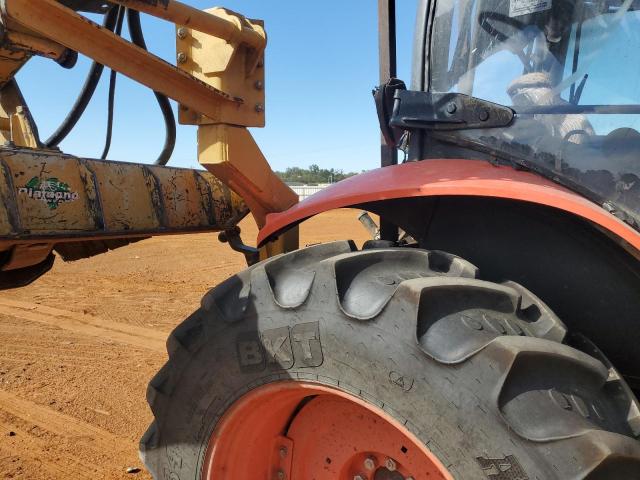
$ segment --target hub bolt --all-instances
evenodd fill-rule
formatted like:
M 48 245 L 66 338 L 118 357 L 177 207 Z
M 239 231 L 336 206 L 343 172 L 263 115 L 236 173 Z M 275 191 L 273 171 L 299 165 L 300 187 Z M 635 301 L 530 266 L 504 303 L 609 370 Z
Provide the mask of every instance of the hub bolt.
M 367 457 L 364 461 L 364 467 L 365 469 L 370 471 L 375 469 L 376 463 L 375 458 L 371 457 Z
M 390 458 L 387 458 L 385 464 L 387 469 L 392 472 L 395 471 L 396 471 L 397 467 L 396 461 Z
M 179 29 L 178 27 L 177 34 L 178 38 L 183 39 L 185 39 L 187 36 L 187 29 L 184 27 L 180 27 Z

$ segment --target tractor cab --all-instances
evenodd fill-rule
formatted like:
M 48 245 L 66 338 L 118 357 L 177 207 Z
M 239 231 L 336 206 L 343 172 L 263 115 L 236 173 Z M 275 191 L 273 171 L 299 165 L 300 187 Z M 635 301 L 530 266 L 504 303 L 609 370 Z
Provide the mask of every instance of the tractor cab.
M 423 3 L 420 8 L 414 64 L 413 92 L 396 92 L 391 125 L 409 132 L 409 159 L 416 160 L 431 158 L 476 158 L 525 167 L 559 183 L 594 201 L 637 229 L 640 218 L 640 94 L 640 3 L 636 0 L 592 1 L 572 0 L 437 0 Z

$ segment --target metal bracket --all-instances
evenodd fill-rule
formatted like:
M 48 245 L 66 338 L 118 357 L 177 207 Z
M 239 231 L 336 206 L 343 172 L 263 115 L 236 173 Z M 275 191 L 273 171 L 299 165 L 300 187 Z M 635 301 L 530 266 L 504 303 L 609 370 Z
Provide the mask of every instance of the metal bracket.
M 271 458 L 271 466 L 272 474 L 269 478 L 280 480 L 290 480 L 291 478 L 292 461 L 294 444 L 292 440 L 284 436 L 278 436 L 273 439 Z
M 224 125 L 201 125 L 198 129 L 198 156 L 201 164 L 243 198 L 249 207 L 260 229 L 265 225 L 267 213 L 282 212 L 298 202 L 298 195 L 279 178 L 272 170 L 263 154 L 248 130 L 243 127 Z
M 394 96 L 394 107 L 390 122 L 390 126 L 406 129 L 457 130 L 505 127 L 511 124 L 515 114 L 513 110 L 504 106 L 459 93 L 438 93 L 402 90 L 396 90 Z
M 259 251 L 257 248 L 248 246 L 243 243 L 240 236 L 241 230 L 238 226 L 232 228 L 219 233 L 218 240 L 223 243 L 228 243 L 232 250 L 242 253 L 245 257 L 248 266 L 251 266 L 259 261 Z
M 222 111 L 218 118 L 213 118 L 203 115 L 198 111 L 181 103 L 178 113 L 180 124 L 203 125 L 207 124 L 226 123 L 251 127 L 265 127 L 265 89 L 264 48 L 257 49 L 238 40 L 229 40 L 198 31 L 186 25 L 176 25 L 177 64 L 179 68 L 205 83 L 243 101 L 232 110 L 233 117 Z M 252 32 L 266 43 L 266 37 L 262 21 L 250 19 L 224 8 L 215 8 L 204 11 L 213 19 L 219 19 L 236 26 L 238 32 Z
M 403 133 L 401 129 L 390 127 L 390 121 L 391 115 L 395 102 L 395 92 L 399 90 L 406 90 L 406 86 L 404 82 L 396 78 L 392 78 L 386 83 L 374 89 L 373 94 L 381 131 L 386 145 L 390 147 L 395 147 L 398 143 Z

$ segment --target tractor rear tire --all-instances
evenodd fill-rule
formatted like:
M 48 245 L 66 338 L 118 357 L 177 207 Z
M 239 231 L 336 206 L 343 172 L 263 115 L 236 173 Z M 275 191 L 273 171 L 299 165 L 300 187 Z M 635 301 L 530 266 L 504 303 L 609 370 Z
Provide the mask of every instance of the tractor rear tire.
M 266 387 L 295 383 L 318 386 L 343 394 L 389 417 L 409 437 L 416 439 L 436 458 L 440 478 L 508 480 L 591 479 L 640 479 L 640 412 L 636 398 L 604 356 L 585 339 L 573 335 L 542 301 L 518 284 L 484 282 L 475 266 L 448 253 L 408 248 L 386 248 L 357 251 L 352 242 L 338 242 L 306 248 L 261 262 L 220 284 L 204 297 L 201 308 L 175 329 L 166 343 L 170 359 L 149 384 L 147 397 L 155 418 L 141 442 L 141 456 L 155 478 L 165 480 L 193 480 L 211 477 L 212 447 L 220 437 L 220 426 L 239 401 Z M 408 471 L 407 449 L 404 445 L 394 452 L 381 452 L 374 465 L 366 452 L 357 452 L 373 470 L 355 474 L 323 454 L 321 440 L 303 458 L 293 439 L 290 471 L 273 471 L 272 443 L 256 445 L 257 437 L 235 439 L 241 446 L 216 474 L 215 479 L 258 480 L 286 477 L 291 471 L 291 480 L 308 480 L 325 478 L 424 479 L 427 471 Z M 299 418 L 321 395 L 316 393 L 301 400 L 277 434 L 286 440 Z M 330 419 L 317 418 L 324 428 L 340 430 L 339 435 L 351 435 Z M 299 467 L 306 462 L 313 463 L 313 455 L 322 456 L 323 468 Z M 256 474 L 261 457 L 269 464 Z

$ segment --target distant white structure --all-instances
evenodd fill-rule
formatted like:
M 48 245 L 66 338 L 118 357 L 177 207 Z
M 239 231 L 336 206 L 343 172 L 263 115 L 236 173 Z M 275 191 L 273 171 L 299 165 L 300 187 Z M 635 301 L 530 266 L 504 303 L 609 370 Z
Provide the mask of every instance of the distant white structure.
M 300 202 L 304 199 L 313 194 L 318 192 L 323 189 L 327 187 L 332 184 L 325 183 L 327 184 L 307 185 L 289 185 L 294 192 L 298 194 Z

